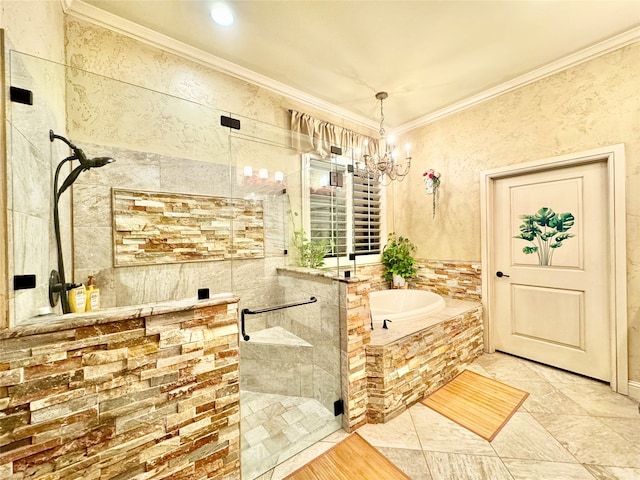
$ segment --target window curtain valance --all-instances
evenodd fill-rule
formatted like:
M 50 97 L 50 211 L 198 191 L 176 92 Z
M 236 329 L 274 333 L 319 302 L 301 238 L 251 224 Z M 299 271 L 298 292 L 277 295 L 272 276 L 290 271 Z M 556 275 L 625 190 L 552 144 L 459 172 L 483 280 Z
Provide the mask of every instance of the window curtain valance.
M 293 141 L 294 147 L 301 151 L 313 151 L 324 157 L 331 155 L 331 146 L 335 146 L 342 147 L 344 154 L 349 150 L 365 152 L 364 141 L 368 141 L 367 151 L 371 154 L 376 154 L 378 149 L 378 142 L 371 138 L 328 122 L 316 119 L 305 113 L 289 110 L 291 114 L 291 131 L 295 133 Z

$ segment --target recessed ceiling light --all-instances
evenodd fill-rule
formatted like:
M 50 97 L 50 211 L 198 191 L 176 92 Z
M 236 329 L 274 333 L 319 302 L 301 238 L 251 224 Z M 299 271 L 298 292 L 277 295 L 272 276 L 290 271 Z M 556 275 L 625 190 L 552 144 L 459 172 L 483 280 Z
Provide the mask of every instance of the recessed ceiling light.
M 233 12 L 231 10 L 225 3 L 218 2 L 213 4 L 210 13 L 211 17 L 215 23 L 221 26 L 228 26 L 233 24 L 234 20 Z

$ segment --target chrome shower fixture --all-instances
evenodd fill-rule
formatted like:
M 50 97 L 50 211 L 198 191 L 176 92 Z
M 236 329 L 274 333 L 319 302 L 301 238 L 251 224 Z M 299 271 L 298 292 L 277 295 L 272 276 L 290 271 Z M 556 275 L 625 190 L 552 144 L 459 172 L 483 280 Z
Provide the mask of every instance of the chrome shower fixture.
M 54 227 L 56 240 L 57 254 L 57 264 L 58 270 L 52 270 L 49 279 L 49 302 L 52 307 L 56 306 L 60 298 L 64 314 L 71 312 L 68 298 L 68 291 L 77 286 L 66 282 L 64 268 L 64 262 L 62 253 L 58 205 L 61 194 L 71 186 L 83 171 L 93 168 L 101 167 L 115 161 L 112 157 L 97 157 L 88 159 L 82 149 L 78 148 L 66 138 L 56 134 L 50 129 L 49 136 L 51 143 L 56 139 L 63 141 L 74 153 L 60 162 L 55 171 L 53 184 L 54 220 Z M 73 160 L 77 160 L 81 163 L 70 172 L 63 182 L 59 189 L 58 187 L 58 180 L 61 169 L 64 164 Z

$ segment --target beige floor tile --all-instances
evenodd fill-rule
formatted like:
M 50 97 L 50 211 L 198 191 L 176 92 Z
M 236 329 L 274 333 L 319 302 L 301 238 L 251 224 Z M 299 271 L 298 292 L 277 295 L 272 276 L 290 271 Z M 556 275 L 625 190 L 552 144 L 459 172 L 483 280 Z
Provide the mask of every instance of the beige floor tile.
M 425 452 L 425 457 L 433 480 L 514 480 L 505 466 L 499 458 L 476 455 L 466 455 L 436 452 Z
M 506 383 L 510 380 L 535 381 L 545 381 L 533 369 L 529 367 L 530 362 L 526 362 L 515 357 L 496 352 L 496 353 L 483 355 L 475 361 L 486 370 L 495 379 Z
M 366 424 L 357 431 L 362 437 L 372 445 L 376 447 L 381 447 L 420 450 L 421 446 L 413 423 L 409 411 L 406 411 L 397 417 L 384 424 Z
M 561 415 L 541 413 L 534 413 L 533 415 L 540 423 L 546 429 L 581 463 L 587 464 L 606 465 L 625 467 L 640 468 L 640 446 L 625 439 L 610 428 L 599 418 L 573 415 Z
M 599 417 L 602 422 L 603 422 L 626 440 L 631 443 L 636 445 L 640 445 L 640 414 L 635 419 L 629 418 L 621 418 Z
M 534 371 L 547 382 L 556 383 L 568 383 L 591 384 L 598 381 L 592 379 L 550 366 L 530 361 L 525 360 L 528 367 Z
M 476 362 L 474 362 L 465 369 L 475 372 L 488 378 L 493 378 L 493 377 L 486 369 Z
M 490 443 L 471 431 L 455 423 L 431 409 L 421 404 L 415 404 L 409 411 L 413 420 L 422 449 L 426 451 L 432 451 L 493 456 L 497 455 Z
M 546 430 L 527 412 L 516 412 L 494 439 L 491 444 L 493 448 L 500 457 L 505 458 L 523 459 L 569 463 L 577 463 L 576 459 Z
M 574 463 L 545 462 L 533 460 L 515 459 L 502 459 L 505 465 L 515 480 L 551 479 L 556 480 L 594 480 L 592 476 L 583 465 Z
M 619 394 L 612 391 L 608 385 L 598 382 L 592 382 L 588 384 L 566 384 L 550 383 L 555 387 L 594 416 L 623 417 L 637 419 L 639 415 L 637 403 L 625 396 Z
M 535 382 L 515 380 L 511 380 L 507 382 L 509 385 L 529 393 L 529 395 L 523 405 L 525 411 L 532 412 L 539 412 L 565 414 L 571 414 L 588 415 L 587 411 L 552 385 L 547 382 Z
M 433 480 L 429 472 L 423 452 L 416 450 L 385 448 L 380 447 L 379 451 L 413 480 Z
M 640 469 L 618 467 L 614 467 L 594 465 L 586 465 L 585 468 L 598 480 L 640 480 Z

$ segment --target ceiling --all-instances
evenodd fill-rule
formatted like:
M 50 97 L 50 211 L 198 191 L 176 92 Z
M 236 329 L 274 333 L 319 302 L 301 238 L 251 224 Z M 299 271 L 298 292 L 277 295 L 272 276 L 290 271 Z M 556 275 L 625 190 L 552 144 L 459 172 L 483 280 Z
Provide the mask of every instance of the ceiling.
M 210 20 L 209 11 L 214 0 L 66 0 L 70 13 L 91 11 L 91 17 L 107 24 L 121 18 L 149 30 L 178 41 L 194 51 L 202 51 L 228 72 L 328 110 L 340 112 L 352 120 L 367 125 L 377 125 L 380 119 L 380 106 L 374 93 L 384 90 L 390 94 L 384 104 L 385 126 L 391 129 L 404 129 L 424 123 L 431 117 L 534 79 L 592 55 L 640 39 L 640 0 L 564 1 L 556 0 L 442 1 L 338 1 L 262 0 L 226 2 L 235 13 L 235 25 L 221 28 Z

